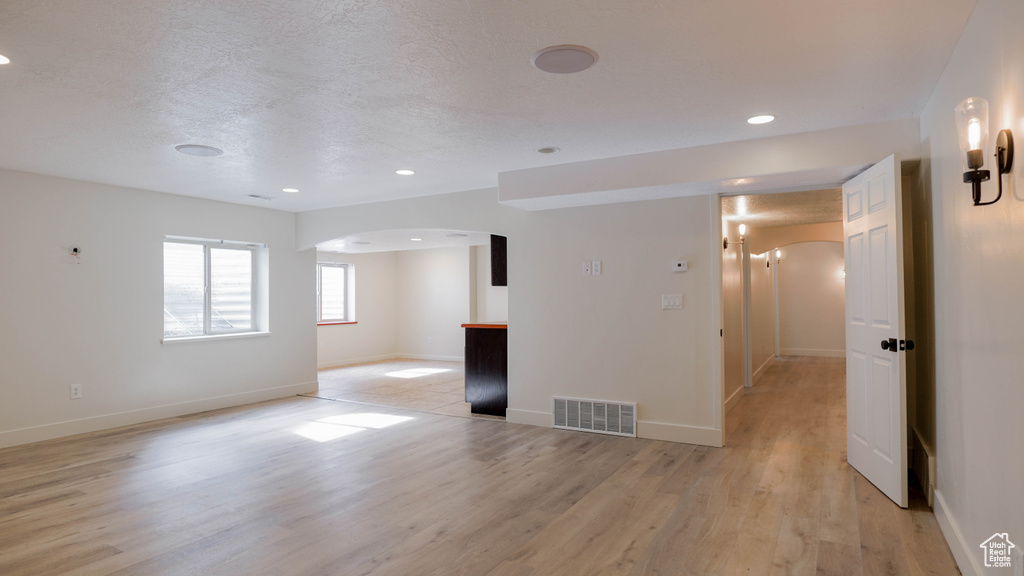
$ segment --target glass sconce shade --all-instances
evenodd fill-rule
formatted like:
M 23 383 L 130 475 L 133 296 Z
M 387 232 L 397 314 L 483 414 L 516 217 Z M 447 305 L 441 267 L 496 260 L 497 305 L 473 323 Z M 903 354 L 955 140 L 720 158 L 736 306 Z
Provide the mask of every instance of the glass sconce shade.
M 967 98 L 956 106 L 955 111 L 959 143 L 965 172 L 980 170 L 984 164 L 984 149 L 988 141 L 988 102 L 980 98 Z

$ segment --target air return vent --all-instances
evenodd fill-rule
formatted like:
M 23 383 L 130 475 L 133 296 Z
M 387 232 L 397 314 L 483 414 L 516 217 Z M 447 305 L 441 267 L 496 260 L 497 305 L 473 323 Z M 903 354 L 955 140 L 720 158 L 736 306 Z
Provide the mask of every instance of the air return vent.
M 636 437 L 636 405 L 632 403 L 614 403 L 592 400 L 554 397 L 554 427 L 564 429 L 579 430 L 632 437 Z

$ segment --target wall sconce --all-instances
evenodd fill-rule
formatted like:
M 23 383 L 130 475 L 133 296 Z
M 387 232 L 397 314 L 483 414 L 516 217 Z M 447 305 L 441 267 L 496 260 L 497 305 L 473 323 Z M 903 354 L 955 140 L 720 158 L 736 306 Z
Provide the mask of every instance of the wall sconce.
M 777 249 L 775 252 L 776 262 L 777 263 L 781 261 L 781 254 L 782 256 L 781 250 Z
M 990 179 L 990 170 L 984 170 L 984 148 L 988 140 L 988 102 L 981 98 L 967 98 L 956 106 L 955 111 L 959 143 L 964 165 L 963 182 L 971 184 L 974 206 L 992 205 L 1002 197 L 1002 175 L 1009 173 L 1012 167 L 1014 153 L 1012 133 L 1009 129 L 1001 130 L 997 137 L 995 152 L 998 184 L 998 195 L 993 201 L 981 202 L 981 183 Z
M 730 244 L 735 244 L 744 245 L 744 238 L 746 231 L 746 225 L 741 223 L 738 228 L 740 239 L 738 242 L 730 242 L 727 236 L 723 241 L 723 249 L 726 250 L 729 248 Z

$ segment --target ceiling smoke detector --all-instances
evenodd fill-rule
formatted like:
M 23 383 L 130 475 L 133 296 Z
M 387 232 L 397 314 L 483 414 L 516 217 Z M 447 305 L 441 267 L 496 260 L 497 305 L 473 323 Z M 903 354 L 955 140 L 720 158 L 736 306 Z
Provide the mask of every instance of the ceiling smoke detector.
M 175 150 L 179 152 L 187 155 L 203 157 L 213 157 L 223 155 L 223 150 L 209 146 L 196 144 L 184 144 L 182 145 L 175 146 Z
M 598 53 L 586 47 L 573 45 L 560 45 L 545 48 L 535 53 L 531 58 L 531 64 L 536 68 L 542 71 L 555 74 L 570 74 L 583 71 L 594 65 L 598 59 Z

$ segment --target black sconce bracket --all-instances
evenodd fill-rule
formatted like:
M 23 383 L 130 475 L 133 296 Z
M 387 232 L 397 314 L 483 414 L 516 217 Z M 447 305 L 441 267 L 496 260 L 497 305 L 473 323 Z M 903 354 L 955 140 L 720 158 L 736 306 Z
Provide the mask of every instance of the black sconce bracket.
M 1012 133 L 1008 128 L 999 132 L 996 144 L 996 164 L 998 184 L 998 194 L 994 200 L 987 202 L 981 202 L 981 183 L 990 179 L 990 172 L 986 170 L 974 170 L 963 173 L 964 182 L 972 184 L 972 196 L 975 206 L 984 206 L 993 204 L 1000 200 L 1002 195 L 1002 175 L 1007 174 L 1011 171 L 1013 165 L 1014 151 Z

